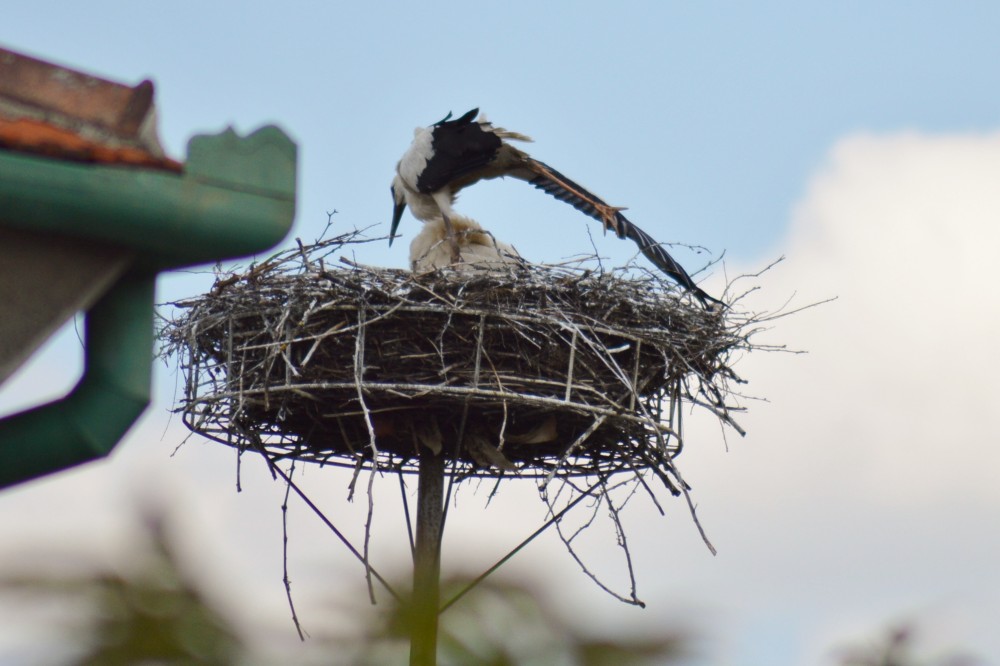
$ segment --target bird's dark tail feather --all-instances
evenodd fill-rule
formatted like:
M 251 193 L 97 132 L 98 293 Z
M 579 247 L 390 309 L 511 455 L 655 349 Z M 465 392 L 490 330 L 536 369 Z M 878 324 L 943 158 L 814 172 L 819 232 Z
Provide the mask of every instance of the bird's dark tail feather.
M 642 253 L 658 268 L 690 292 L 707 308 L 711 302 L 726 308 L 726 304 L 708 294 L 695 284 L 687 273 L 659 243 L 627 219 L 618 208 L 613 207 L 549 166 L 532 158 L 527 158 L 527 166 L 533 176 L 526 179 L 529 183 L 604 224 L 606 228 L 612 229 L 621 238 L 628 238 L 635 242 Z

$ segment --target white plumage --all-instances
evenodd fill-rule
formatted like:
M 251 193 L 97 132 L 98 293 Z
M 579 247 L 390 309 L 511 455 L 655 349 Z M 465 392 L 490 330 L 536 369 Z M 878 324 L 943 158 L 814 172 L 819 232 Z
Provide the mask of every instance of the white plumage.
M 473 127 L 471 120 L 477 109 L 457 121 L 448 123 L 447 119 L 433 126 L 415 128 L 413 141 L 400 160 L 391 187 L 395 205 L 400 215 L 404 207 L 409 207 L 414 217 L 424 222 L 441 217 L 446 227 L 455 214 L 452 206 L 459 190 L 479 180 L 506 176 L 518 163 L 520 154 L 503 155 L 498 161 L 493 153 L 506 140 L 532 142 L 531 138 L 522 134 L 495 127 L 481 113 L 474 124 L 474 131 L 456 135 L 441 131 L 442 127 L 447 129 L 456 123 L 463 123 L 460 127 Z
M 474 220 L 455 214 L 450 217 L 451 226 L 458 245 L 461 260 L 458 264 L 453 261 L 444 221 L 440 214 L 425 222 L 421 231 L 412 241 L 410 247 L 410 265 L 413 272 L 420 273 L 450 266 L 460 269 L 488 270 L 492 268 L 497 268 L 522 261 L 516 250 L 511 246 L 494 238 L 492 234 L 485 230 Z

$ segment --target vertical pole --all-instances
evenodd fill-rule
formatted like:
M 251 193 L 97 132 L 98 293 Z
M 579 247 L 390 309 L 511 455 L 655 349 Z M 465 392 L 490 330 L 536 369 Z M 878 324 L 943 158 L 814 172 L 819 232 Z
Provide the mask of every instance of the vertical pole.
M 418 495 L 414 557 L 413 593 L 410 622 L 411 635 L 410 666 L 435 666 L 437 662 L 437 640 L 440 599 L 440 558 L 443 524 L 444 456 L 435 454 L 427 448 L 423 448 L 420 455 L 418 478 Z

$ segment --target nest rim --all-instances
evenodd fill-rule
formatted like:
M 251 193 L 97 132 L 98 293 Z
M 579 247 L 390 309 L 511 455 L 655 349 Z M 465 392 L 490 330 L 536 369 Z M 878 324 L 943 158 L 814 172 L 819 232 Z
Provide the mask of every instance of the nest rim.
M 585 475 L 646 468 L 667 469 L 684 447 L 679 418 L 682 403 L 699 404 L 731 423 L 728 383 L 737 378 L 729 363 L 733 354 L 748 347 L 742 322 L 731 323 L 727 312 L 706 310 L 648 271 L 638 276 L 566 265 L 512 266 L 480 273 L 442 269 L 422 275 L 346 262 L 328 268 L 329 256 L 360 240 L 354 233 L 290 250 L 242 272 L 219 276 L 208 294 L 173 303 L 181 314 L 161 332 L 168 354 L 178 354 L 185 377 L 185 398 L 178 409 L 190 431 L 242 451 L 256 450 L 272 457 L 343 467 L 415 470 L 420 450 L 435 447 L 451 461 L 454 474 L 485 476 Z M 558 442 L 511 444 L 552 414 L 560 423 Z M 416 412 L 395 434 L 379 432 L 383 415 Z M 488 451 L 467 441 L 485 427 Z M 416 380 L 408 356 L 430 364 Z M 439 435 L 425 433 L 428 414 L 438 421 Z M 327 444 L 338 430 L 343 436 L 342 445 Z M 533 380 L 526 369 L 545 369 Z

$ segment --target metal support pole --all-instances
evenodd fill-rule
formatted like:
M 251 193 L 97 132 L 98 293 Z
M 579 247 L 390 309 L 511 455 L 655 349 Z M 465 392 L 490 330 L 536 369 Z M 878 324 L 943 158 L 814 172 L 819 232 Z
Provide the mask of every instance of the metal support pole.
M 410 621 L 411 635 L 410 666 L 435 666 L 437 662 L 437 640 L 440 599 L 440 559 L 443 524 L 444 457 L 425 448 L 421 452 L 419 463 L 416 532 L 414 555 L 413 594 Z

